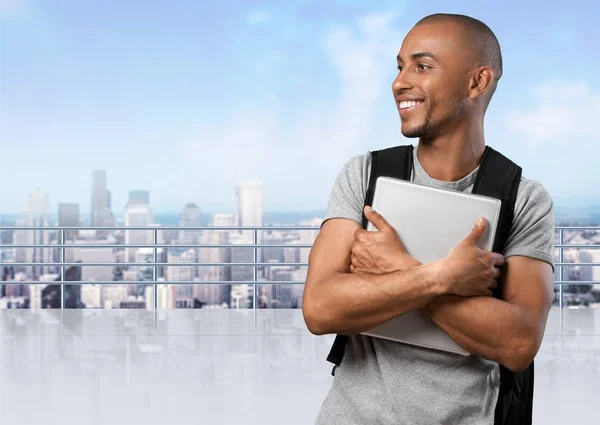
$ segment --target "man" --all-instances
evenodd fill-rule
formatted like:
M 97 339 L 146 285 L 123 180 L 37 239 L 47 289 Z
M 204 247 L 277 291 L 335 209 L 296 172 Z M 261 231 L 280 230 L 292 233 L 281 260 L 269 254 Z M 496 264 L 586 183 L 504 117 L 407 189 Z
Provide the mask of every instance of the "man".
M 332 387 L 319 412 L 316 424 L 493 424 L 499 385 L 499 363 L 514 371 L 523 370 L 531 363 L 540 346 L 553 296 L 553 246 L 554 224 L 553 203 L 545 189 L 536 181 L 522 178 L 518 190 L 513 223 L 502 255 L 478 249 L 476 245 L 486 226 L 478 226 L 442 260 L 422 265 L 406 253 L 396 233 L 379 214 L 366 208 L 365 215 L 377 228 L 378 232 L 368 232 L 360 227 L 370 168 L 370 153 L 352 158 L 344 166 L 333 187 L 324 223 L 311 252 L 303 303 L 304 318 L 311 333 L 350 335 L 342 363 L 336 370 Z M 413 157 L 412 182 L 471 193 L 485 145 L 483 127 L 484 115 L 502 73 L 500 46 L 492 31 L 482 22 L 463 15 L 435 14 L 420 20 L 404 38 L 398 57 L 398 74 L 391 87 L 398 107 L 403 136 L 420 139 Z M 421 309 L 472 355 L 463 356 L 365 336 L 360 333 L 413 309 Z M 502 289 L 502 300 L 490 296 L 498 282 Z

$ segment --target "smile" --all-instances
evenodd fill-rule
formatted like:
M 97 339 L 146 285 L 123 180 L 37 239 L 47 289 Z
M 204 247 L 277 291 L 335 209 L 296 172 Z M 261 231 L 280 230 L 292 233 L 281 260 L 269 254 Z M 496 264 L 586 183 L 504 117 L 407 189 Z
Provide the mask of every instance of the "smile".
M 410 100 L 412 101 L 401 101 L 397 104 L 398 106 L 398 110 L 401 117 L 403 117 L 407 115 L 416 108 L 424 102 L 422 101 L 414 101 Z
M 409 110 L 414 108 L 424 102 L 422 101 L 403 101 L 399 102 L 399 109 L 402 110 Z

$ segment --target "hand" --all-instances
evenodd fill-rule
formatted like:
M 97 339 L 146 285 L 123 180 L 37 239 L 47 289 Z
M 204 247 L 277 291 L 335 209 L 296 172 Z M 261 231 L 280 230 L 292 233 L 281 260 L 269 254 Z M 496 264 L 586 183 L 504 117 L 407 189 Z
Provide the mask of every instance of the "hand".
M 350 272 L 355 273 L 361 273 L 384 274 L 413 267 L 422 264 L 409 255 L 394 228 L 378 213 L 367 206 L 364 210 L 366 218 L 379 230 L 375 232 L 362 229 L 357 230 L 354 235 L 354 241 L 351 251 L 351 261 Z
M 484 250 L 476 246 L 486 230 L 487 220 L 480 218 L 469 235 L 449 252 L 447 256 L 442 260 L 444 280 L 449 284 L 449 293 L 462 296 L 491 296 L 501 273 L 500 268 L 504 263 L 504 257 L 500 254 Z

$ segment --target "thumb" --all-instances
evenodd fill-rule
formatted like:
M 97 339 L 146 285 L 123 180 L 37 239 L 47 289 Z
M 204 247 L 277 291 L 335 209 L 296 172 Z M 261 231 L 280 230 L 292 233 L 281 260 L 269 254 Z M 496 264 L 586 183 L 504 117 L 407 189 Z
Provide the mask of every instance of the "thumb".
M 369 206 L 365 206 L 364 211 L 365 215 L 369 222 L 370 222 L 375 226 L 377 230 L 382 231 L 389 229 L 391 227 L 386 221 L 383 216 L 374 210 Z
M 484 233 L 487 225 L 487 221 L 484 217 L 479 217 L 474 226 L 470 234 L 465 238 L 465 242 L 473 245 L 477 245 Z

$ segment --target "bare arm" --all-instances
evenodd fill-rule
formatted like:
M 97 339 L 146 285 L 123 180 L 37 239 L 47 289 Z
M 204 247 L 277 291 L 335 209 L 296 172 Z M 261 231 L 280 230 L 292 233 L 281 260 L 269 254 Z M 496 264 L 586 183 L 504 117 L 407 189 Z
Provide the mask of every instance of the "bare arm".
M 435 262 L 387 274 L 349 273 L 351 250 L 355 232 L 362 227 L 357 222 L 346 219 L 331 219 L 324 224 L 312 248 L 309 259 L 309 265 L 302 306 L 305 321 L 310 331 L 314 334 L 338 333 L 343 334 L 357 334 L 372 328 L 406 312 L 423 306 L 437 296 L 448 292 L 439 276 L 440 263 Z
M 442 328 L 460 345 L 473 354 L 495 361 L 514 371 L 525 370 L 537 353 L 542 341 L 548 314 L 553 298 L 553 275 L 551 266 L 547 263 L 527 257 L 514 256 L 506 259 L 506 264 L 502 286 L 502 300 L 489 297 L 458 297 L 451 295 L 444 295 L 434 299 L 424 310 L 429 313 L 435 322 Z

